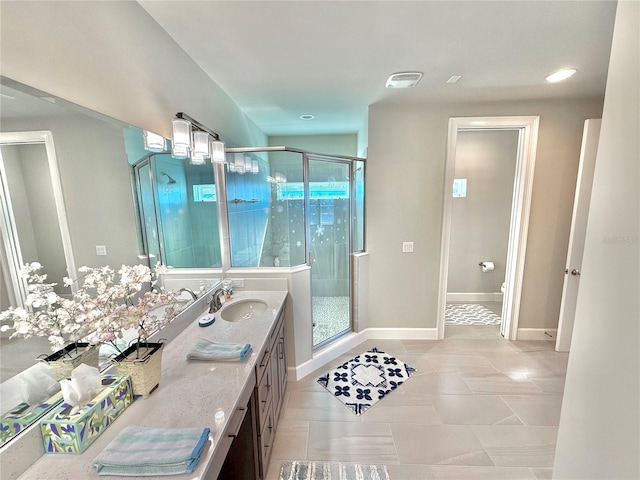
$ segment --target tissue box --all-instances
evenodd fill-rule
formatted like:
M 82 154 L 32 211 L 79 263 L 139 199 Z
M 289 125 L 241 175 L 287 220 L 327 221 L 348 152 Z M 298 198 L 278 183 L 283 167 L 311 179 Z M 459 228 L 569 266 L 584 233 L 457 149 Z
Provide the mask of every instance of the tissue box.
M 113 375 L 102 375 L 102 383 L 105 387 L 97 396 L 75 413 L 71 413 L 73 407 L 64 402 L 57 407 L 46 417 L 41 420 L 41 428 L 46 453 L 68 453 L 79 454 L 84 452 L 121 413 L 133 400 L 133 393 L 131 380 L 129 376 Z
M 17 405 L 8 412 L 3 415 L 0 419 L 0 446 L 19 433 L 25 428 L 33 424 L 46 413 L 61 401 L 63 397 L 61 392 L 58 392 L 44 402 L 37 405 L 32 408 L 26 403 L 21 403 Z

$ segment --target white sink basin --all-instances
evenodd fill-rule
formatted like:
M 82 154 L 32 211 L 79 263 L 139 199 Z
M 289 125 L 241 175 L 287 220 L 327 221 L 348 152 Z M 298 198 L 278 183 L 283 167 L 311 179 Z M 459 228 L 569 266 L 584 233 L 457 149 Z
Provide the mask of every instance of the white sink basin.
M 264 301 L 255 299 L 244 299 L 232 303 L 223 307 L 220 311 L 220 317 L 224 320 L 230 322 L 235 322 L 248 320 L 259 316 L 266 311 L 267 305 Z

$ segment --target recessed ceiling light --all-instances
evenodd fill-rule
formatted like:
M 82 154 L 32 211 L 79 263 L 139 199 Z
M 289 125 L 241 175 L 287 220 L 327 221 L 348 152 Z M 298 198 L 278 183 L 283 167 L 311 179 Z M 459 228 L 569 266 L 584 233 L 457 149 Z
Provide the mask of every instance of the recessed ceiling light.
M 448 79 L 446 83 L 451 84 L 453 84 L 459 81 L 462 77 L 461 75 L 453 75 Z
M 299 116 L 299 118 L 302 120 L 312 120 L 316 117 L 314 115 L 310 114 L 304 114 Z
M 386 84 L 386 88 L 409 88 L 415 86 L 419 82 L 423 75 L 423 72 L 398 72 L 391 75 L 387 80 Z
M 562 81 L 567 79 L 576 73 L 578 71 L 575 69 L 561 69 L 547 76 L 546 79 L 549 82 L 553 83 Z

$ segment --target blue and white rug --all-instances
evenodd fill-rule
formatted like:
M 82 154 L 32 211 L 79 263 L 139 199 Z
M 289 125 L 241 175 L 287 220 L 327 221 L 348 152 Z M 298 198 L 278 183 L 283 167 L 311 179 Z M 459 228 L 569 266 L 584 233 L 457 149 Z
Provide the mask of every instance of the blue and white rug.
M 363 413 L 380 400 L 389 394 L 416 372 L 415 368 L 376 348 L 372 349 L 342 364 L 335 369 L 320 377 L 317 381 L 339 400 L 349 408 L 354 414 L 359 415 Z

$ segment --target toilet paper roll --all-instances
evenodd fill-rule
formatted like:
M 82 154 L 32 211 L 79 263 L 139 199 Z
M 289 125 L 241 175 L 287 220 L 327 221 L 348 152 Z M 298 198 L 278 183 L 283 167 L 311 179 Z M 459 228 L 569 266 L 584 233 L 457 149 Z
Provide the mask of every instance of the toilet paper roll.
M 485 272 L 490 272 L 494 270 L 495 268 L 494 262 L 488 261 L 483 261 L 481 264 L 483 274 Z

